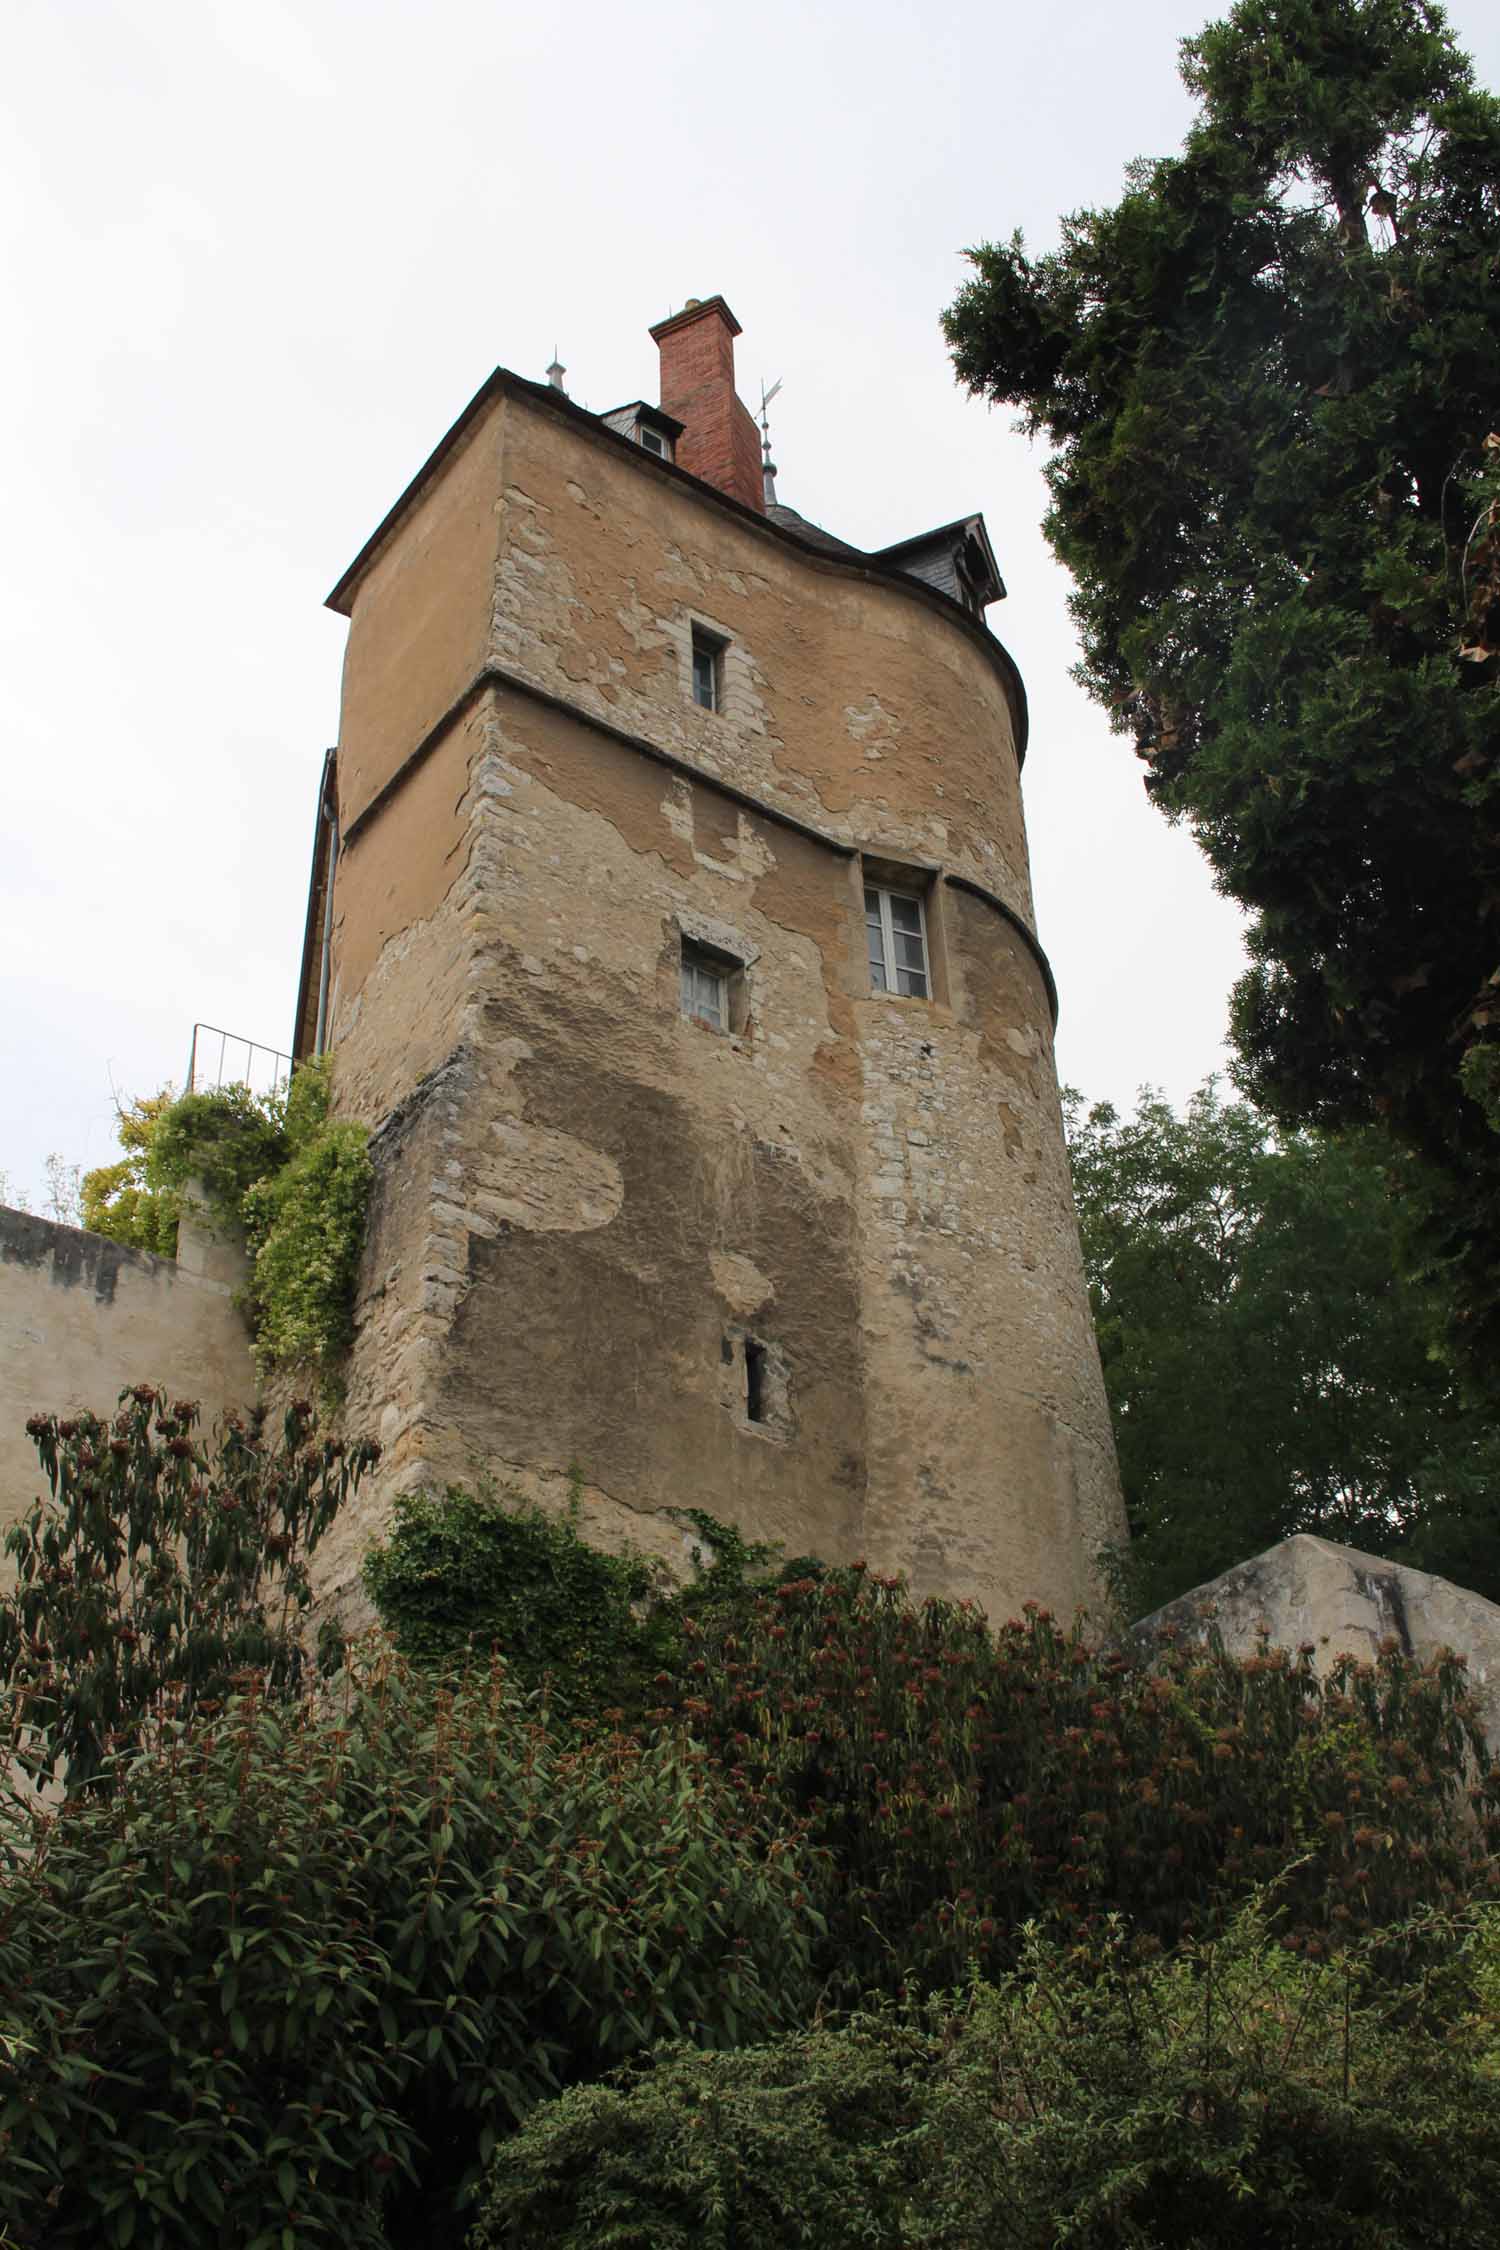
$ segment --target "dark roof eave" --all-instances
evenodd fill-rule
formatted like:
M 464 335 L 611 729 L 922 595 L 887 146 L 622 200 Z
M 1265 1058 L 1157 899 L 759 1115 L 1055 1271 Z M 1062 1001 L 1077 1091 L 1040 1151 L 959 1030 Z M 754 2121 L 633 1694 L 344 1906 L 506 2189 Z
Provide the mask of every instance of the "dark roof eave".
M 292 1038 L 293 1060 L 300 1060 L 298 1046 L 306 1018 L 314 960 L 321 957 L 322 933 L 315 918 L 321 879 L 327 859 L 331 825 L 336 818 L 337 751 L 331 747 L 325 751 L 319 787 L 299 979 Z M 327 880 L 332 880 L 332 867 L 327 870 Z
M 496 398 L 512 392 L 558 415 L 607 445 L 617 447 L 647 473 L 675 479 L 709 505 L 719 507 L 826 568 L 868 575 L 936 608 L 974 639 L 1001 674 L 1012 708 L 1018 766 L 1025 761 L 1030 718 L 1025 689 L 1018 667 L 999 638 L 949 595 L 905 574 L 888 559 L 905 547 L 927 541 L 945 529 L 962 530 L 977 519 L 959 518 L 953 525 L 874 553 L 853 549 L 846 558 L 799 536 L 795 531 L 620 434 L 553 386 L 535 383 L 498 366 L 457 417 L 327 596 L 325 606 L 348 617 L 357 583 L 397 523 Z

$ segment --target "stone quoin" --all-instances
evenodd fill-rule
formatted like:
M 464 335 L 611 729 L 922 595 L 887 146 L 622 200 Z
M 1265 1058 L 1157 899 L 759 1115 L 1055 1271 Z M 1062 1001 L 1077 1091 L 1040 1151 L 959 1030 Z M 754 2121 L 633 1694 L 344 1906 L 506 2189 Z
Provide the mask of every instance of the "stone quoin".
M 494 372 L 329 596 L 349 622 L 340 732 L 321 782 L 295 1051 L 334 1050 L 336 1106 L 370 1125 L 377 1179 L 348 1384 L 348 1423 L 383 1440 L 383 1470 L 319 1557 L 329 1592 L 347 1588 L 397 1489 L 488 1474 L 546 1501 L 580 1488 L 587 1534 L 683 1560 L 682 1508 L 702 1508 L 786 1549 L 908 1574 L 915 1592 L 972 1597 L 1002 1616 L 1033 1597 L 1066 1611 L 1096 1595 L 1095 1558 L 1125 1527 L 1071 1199 L 1052 1048 L 1054 991 L 1034 930 L 1020 789 L 1027 709 L 1018 671 L 983 619 L 1004 589 L 978 515 L 867 554 L 780 505 L 753 419 L 734 391 L 734 315 L 714 296 L 658 324 L 662 395 L 598 416 L 547 384 Z

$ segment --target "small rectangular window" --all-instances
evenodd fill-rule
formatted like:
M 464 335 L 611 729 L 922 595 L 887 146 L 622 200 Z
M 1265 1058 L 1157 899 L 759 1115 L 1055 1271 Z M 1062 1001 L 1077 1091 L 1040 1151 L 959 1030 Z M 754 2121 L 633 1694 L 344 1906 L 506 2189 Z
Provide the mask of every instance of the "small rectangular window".
M 661 457 L 667 457 L 668 453 L 667 441 L 662 433 L 643 423 L 638 428 L 639 441 L 642 447 Z
M 696 625 L 692 631 L 692 688 L 694 701 L 705 710 L 718 711 L 721 707 L 724 642 Z
M 725 966 L 703 950 L 684 941 L 681 960 L 681 1008 L 683 1014 L 717 1031 L 728 1028 L 728 974 Z
M 748 1336 L 745 1341 L 744 1352 L 746 1383 L 746 1419 L 754 1424 L 766 1421 L 766 1404 L 765 1385 L 767 1353 L 765 1345 Z
M 869 884 L 864 891 L 868 957 L 872 989 L 925 999 L 930 996 L 924 910 L 920 897 Z

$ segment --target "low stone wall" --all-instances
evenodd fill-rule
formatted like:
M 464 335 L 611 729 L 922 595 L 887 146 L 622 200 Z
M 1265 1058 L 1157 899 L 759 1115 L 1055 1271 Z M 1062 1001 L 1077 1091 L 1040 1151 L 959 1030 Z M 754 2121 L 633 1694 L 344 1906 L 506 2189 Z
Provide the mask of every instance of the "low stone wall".
M 212 1253 L 185 1227 L 180 1261 L 167 1260 L 49 1220 L 0 1206 L 0 1534 L 19 1518 L 44 1485 L 34 1448 L 24 1431 L 27 1416 L 40 1411 L 111 1410 L 122 1387 L 148 1380 L 201 1403 L 205 1423 L 255 1402 L 256 1378 L 246 1323 L 233 1302 L 233 1260 Z

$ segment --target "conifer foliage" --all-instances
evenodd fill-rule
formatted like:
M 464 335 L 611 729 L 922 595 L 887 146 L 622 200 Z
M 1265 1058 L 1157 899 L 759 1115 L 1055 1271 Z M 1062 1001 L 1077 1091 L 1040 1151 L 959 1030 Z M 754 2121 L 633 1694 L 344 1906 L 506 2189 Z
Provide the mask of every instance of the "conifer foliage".
M 1086 684 L 1136 736 L 1152 797 L 1169 816 L 1189 818 L 1223 885 L 1253 912 L 1252 968 L 1236 994 L 1236 1028 L 1249 1083 L 1285 1118 L 1333 1125 L 1381 1116 L 1440 1168 L 1447 1189 L 1443 1247 L 1460 1261 L 1467 1329 L 1476 1345 L 1500 1332 L 1500 625 L 1500 403 L 1493 348 L 1500 317 L 1500 104 L 1479 88 L 1431 0 L 1242 0 L 1182 50 L 1199 115 L 1179 156 L 1136 164 L 1118 205 L 1065 219 L 1057 251 L 1033 258 L 1018 237 L 971 252 L 974 273 L 945 317 L 958 375 L 974 391 L 1021 408 L 1025 427 L 1051 440 L 1049 538 L 1074 576 Z
M 565 2095 L 498 2152 L 474 2250 L 925 2250 L 1265 2250 L 1272 2244 L 1338 2250 L 1471 2250 L 1493 2243 L 1500 2181 L 1500 2085 L 1476 1999 L 1484 1974 L 1473 1929 L 1434 1927 L 1432 1951 L 1447 1954 L 1442 1978 L 1407 1987 L 1370 1974 L 1360 1955 L 1329 1965 L 1290 1957 L 1252 1911 L 1219 1938 L 1166 1960 L 1143 1960 L 1115 1926 L 1086 1955 L 1029 1933 L 1016 1971 L 957 2002 L 859 2017 L 736 2054 L 664 2054 L 649 2073 Z

